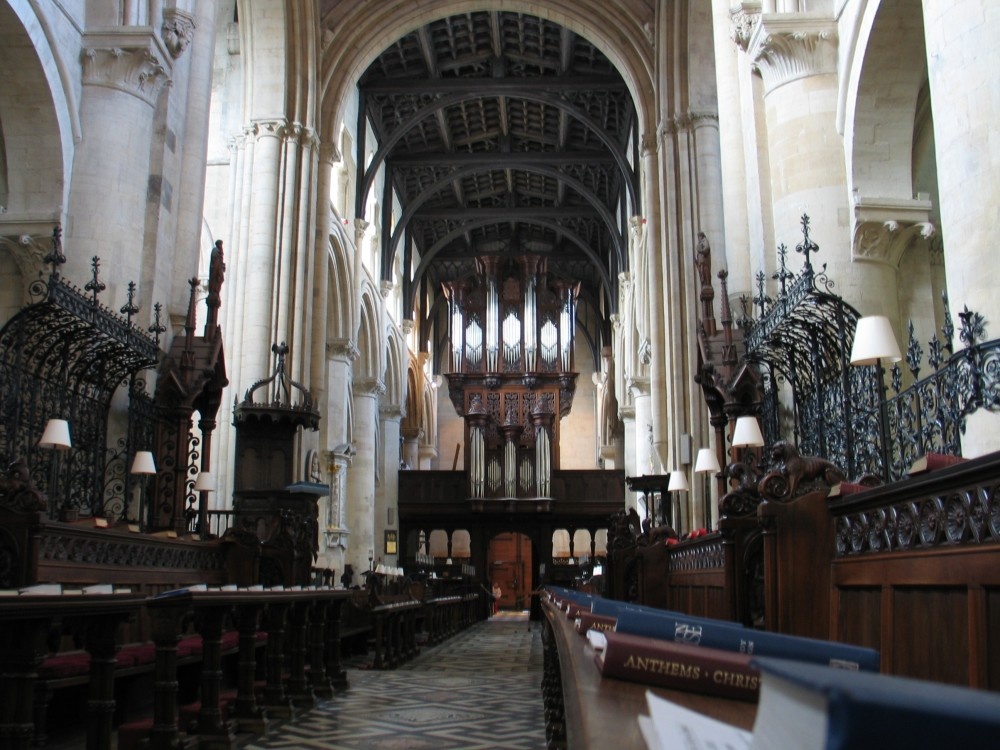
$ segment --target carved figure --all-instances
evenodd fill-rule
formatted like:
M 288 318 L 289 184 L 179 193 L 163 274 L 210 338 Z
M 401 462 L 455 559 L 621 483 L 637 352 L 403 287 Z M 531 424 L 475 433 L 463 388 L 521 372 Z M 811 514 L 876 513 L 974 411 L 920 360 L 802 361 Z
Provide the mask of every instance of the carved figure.
M 820 479 L 828 485 L 832 486 L 842 481 L 846 478 L 841 469 L 831 462 L 825 459 L 813 456 L 801 456 L 795 446 L 785 441 L 779 441 L 774 444 L 771 453 L 772 465 L 774 469 L 782 472 L 787 478 L 789 496 L 793 496 L 797 488 L 801 482 Z
M 16 461 L 9 464 L 5 475 L 0 476 L 0 505 L 15 511 L 44 511 L 47 506 L 45 496 L 32 482 L 28 465 L 22 461 Z
M 696 268 L 698 272 L 700 283 L 702 287 L 711 287 L 711 248 L 706 236 L 703 232 L 699 232 L 697 236 L 698 240 L 694 260 Z

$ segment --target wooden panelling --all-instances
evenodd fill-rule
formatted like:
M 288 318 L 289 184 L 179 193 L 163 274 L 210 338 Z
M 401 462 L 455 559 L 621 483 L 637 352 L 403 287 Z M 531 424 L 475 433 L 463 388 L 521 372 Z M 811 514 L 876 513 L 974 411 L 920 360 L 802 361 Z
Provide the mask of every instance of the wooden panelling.
M 969 684 L 969 665 L 970 655 L 968 601 L 966 589 L 954 587 L 897 587 L 892 590 L 892 620 L 888 634 L 894 643 L 907 647 L 894 649 L 891 663 L 882 667 L 894 674 L 964 685 Z
M 880 587 L 856 587 L 839 589 L 836 593 L 840 605 L 835 608 L 835 623 L 830 635 L 837 640 L 878 649 L 881 649 L 882 596 Z

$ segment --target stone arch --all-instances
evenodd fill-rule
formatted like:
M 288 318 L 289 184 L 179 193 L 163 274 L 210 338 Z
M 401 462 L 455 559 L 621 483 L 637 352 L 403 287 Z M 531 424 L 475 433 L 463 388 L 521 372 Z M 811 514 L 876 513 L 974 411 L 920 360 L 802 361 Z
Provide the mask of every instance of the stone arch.
M 351 246 L 338 222 L 333 224 L 333 233 L 329 235 L 328 242 L 329 289 L 325 303 L 327 308 L 327 335 L 329 340 L 353 340 L 358 324 L 352 268 Z
M 83 137 L 79 119 L 79 102 L 73 86 L 73 61 L 64 60 L 56 35 L 48 20 L 34 9 L 28 0 L 11 0 L 0 7 L 0 26 L 5 42 L 0 48 L 0 74 L 8 81 L 18 80 L 19 86 L 0 86 L 0 108 L 9 179 L 5 223 L 11 225 L 19 215 L 26 219 L 16 229 L 17 234 L 50 234 L 53 223 L 60 222 L 69 200 L 70 175 L 76 143 Z M 44 225 L 36 224 L 38 216 L 44 217 Z
M 335 19 L 332 13 L 322 20 L 327 32 L 321 69 L 321 119 L 323 139 L 331 141 L 346 113 L 350 90 L 377 55 L 400 37 L 433 20 L 455 14 L 495 9 L 500 3 L 480 0 L 433 0 L 418 5 L 406 0 L 385 0 L 373 8 L 371 4 L 356 0 L 338 4 Z M 585 37 L 599 47 L 620 72 L 633 98 L 640 122 L 640 131 L 652 134 L 656 131 L 657 121 L 653 80 L 655 73 L 654 47 L 647 36 L 655 21 L 652 11 L 645 16 L 636 13 L 634 8 L 601 0 L 553 0 L 543 5 L 523 0 L 513 0 L 502 5 L 504 10 L 536 15 L 559 24 Z
M 905 0 L 884 0 L 880 3 L 870 3 L 862 20 L 847 92 L 845 133 L 848 149 L 850 187 L 861 201 L 871 198 L 894 198 L 908 200 L 914 198 L 912 165 L 916 117 L 921 90 L 926 86 L 927 75 L 922 13 Z
M 404 415 L 406 407 L 406 370 L 404 365 L 406 353 L 406 343 L 396 326 L 390 324 L 386 326 L 385 349 L 385 361 L 386 365 L 384 379 L 386 389 L 382 399 L 384 405 L 401 408 Z
M 355 365 L 354 374 L 355 381 L 381 381 L 385 370 L 385 352 L 382 344 L 383 328 L 381 324 L 382 316 L 382 307 L 379 303 L 378 292 L 367 278 L 362 284 L 360 299 L 360 320 L 356 339 L 359 352 L 359 357 Z

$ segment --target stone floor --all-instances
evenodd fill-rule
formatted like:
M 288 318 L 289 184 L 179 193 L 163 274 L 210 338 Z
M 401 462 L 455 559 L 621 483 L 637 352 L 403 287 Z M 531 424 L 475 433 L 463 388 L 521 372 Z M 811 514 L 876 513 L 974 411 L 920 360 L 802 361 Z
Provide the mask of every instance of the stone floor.
M 273 748 L 314 748 L 350 750 L 473 750 L 491 748 L 530 750 L 546 747 L 541 689 L 542 651 L 539 622 L 529 622 L 526 613 L 503 613 L 472 627 L 440 645 L 424 649 L 418 657 L 394 671 L 371 671 L 364 660 L 349 664 L 349 688 L 291 722 L 280 724 L 265 737 L 253 739 L 244 746 L 248 750 L 263 750 Z

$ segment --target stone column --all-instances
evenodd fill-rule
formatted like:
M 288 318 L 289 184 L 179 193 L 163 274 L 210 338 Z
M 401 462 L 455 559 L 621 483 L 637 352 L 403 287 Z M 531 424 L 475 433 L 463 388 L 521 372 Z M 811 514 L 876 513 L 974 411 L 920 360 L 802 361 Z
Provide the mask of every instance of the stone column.
M 356 452 L 347 482 L 346 513 L 346 524 L 351 533 L 345 562 L 352 564 L 357 574 L 369 569 L 369 553 L 378 558 L 380 548 L 375 539 L 375 519 L 376 431 L 378 427 L 378 403 L 380 394 L 384 391 L 384 384 L 377 379 L 354 381 L 352 389 L 353 407 L 353 448 Z
M 1000 47 L 1000 4 L 983 0 L 923 0 L 924 30 L 933 113 L 942 232 L 949 299 L 953 315 L 966 307 L 986 317 L 988 339 L 1000 338 L 1000 299 L 990 269 L 995 268 L 995 219 L 1000 201 L 1000 150 L 996 146 L 995 126 L 1000 116 L 1000 98 L 997 94 L 996 67 L 990 65 Z M 972 416 L 962 440 L 964 455 L 971 457 L 997 449 L 999 416 L 982 410 Z
M 64 244 L 70 251 L 63 273 L 81 287 L 89 277 L 91 256 L 102 256 L 108 289 L 104 300 L 124 300 L 124 286 L 131 279 L 138 283 L 141 300 L 151 293 L 153 258 L 144 256 L 147 196 L 160 193 L 158 187 L 150 184 L 150 159 L 155 136 L 156 106 L 161 91 L 170 81 L 169 64 L 149 27 L 122 27 L 97 34 L 85 34 L 82 41 L 82 88 L 80 118 L 83 136 L 75 151 Z
M 634 412 L 635 448 L 635 465 L 634 476 L 649 475 L 661 473 L 661 469 L 654 445 L 653 427 L 651 410 L 650 381 L 643 379 L 632 379 L 628 385 L 633 395 Z
M 399 525 L 398 515 L 400 448 L 400 425 L 402 413 L 398 406 L 388 405 L 381 408 L 379 413 L 382 447 L 382 463 L 379 473 L 380 480 L 376 487 L 374 525 L 374 532 L 377 549 L 376 558 L 389 565 L 396 565 L 397 556 L 386 556 L 384 544 L 384 532 L 389 529 L 398 531 Z
M 852 206 L 849 202 L 843 140 L 835 127 L 838 95 L 837 58 L 837 28 L 834 19 L 812 14 L 763 14 L 749 39 L 748 53 L 762 75 L 776 241 L 793 248 L 801 240 L 800 221 L 803 214 L 811 216 L 810 238 L 820 246 L 819 264 L 827 263 L 829 275 L 839 284 L 839 293 L 854 304 L 863 314 L 887 314 L 898 325 L 896 270 L 884 263 L 853 263 L 850 232 Z M 765 273 L 769 276 L 774 271 L 775 255 L 771 252 Z M 797 273 L 800 267 L 793 264 L 790 270 Z
M 637 446 L 635 409 L 633 405 L 621 407 L 619 411 L 624 427 L 623 443 L 624 447 L 624 470 L 626 476 L 636 476 L 642 472 L 637 472 L 636 446 Z M 637 494 L 625 488 L 625 508 L 637 508 Z
M 204 206 L 206 163 L 213 68 L 213 55 L 216 30 L 216 8 L 214 3 L 193 3 L 194 17 L 174 7 L 163 10 L 162 34 L 175 58 L 179 57 L 187 47 L 191 46 L 184 114 L 183 139 L 179 145 L 181 157 L 181 170 L 176 199 L 177 211 L 176 232 L 171 241 L 183 258 L 196 257 L 195 248 L 207 253 L 209 248 L 200 247 L 204 218 Z M 178 269 L 174 274 L 183 274 L 181 281 L 191 276 L 192 269 Z M 217 237 L 224 240 L 226 247 L 230 247 L 231 237 Z M 196 33 L 199 43 L 190 45 Z
M 250 374 L 266 369 L 273 338 L 276 332 L 273 310 L 277 290 L 275 286 L 275 261 L 278 209 L 281 146 L 285 124 L 284 120 L 259 120 L 252 123 L 249 135 L 255 140 L 252 162 L 243 167 L 251 172 L 250 180 L 246 180 L 250 201 L 250 223 L 243 263 L 237 265 L 242 294 L 237 303 L 242 324 L 242 351 L 233 380 L 241 386 L 249 385 L 243 382 Z
M 731 0 L 713 0 L 719 114 L 720 118 L 721 164 L 724 177 L 725 203 L 726 262 L 734 298 L 752 290 L 754 272 L 766 267 L 775 247 L 766 131 L 762 112 L 758 112 L 754 61 L 745 53 L 761 14 L 761 3 L 755 0 L 745 0 L 731 8 Z
M 423 431 L 417 427 L 402 427 L 399 432 L 403 438 L 401 460 L 406 464 L 409 469 L 416 470 L 422 468 L 420 461 L 420 449 L 419 440 L 423 435 Z

